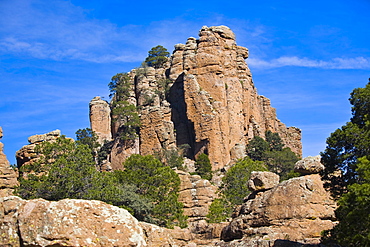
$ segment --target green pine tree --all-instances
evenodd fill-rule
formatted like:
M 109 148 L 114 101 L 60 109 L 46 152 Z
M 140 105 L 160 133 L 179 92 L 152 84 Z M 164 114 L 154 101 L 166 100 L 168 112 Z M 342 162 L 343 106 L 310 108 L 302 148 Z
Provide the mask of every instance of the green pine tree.
M 167 49 L 160 45 L 159 45 L 155 47 L 154 47 L 148 52 L 148 56 L 145 60 L 146 63 L 151 67 L 158 68 L 163 67 L 163 66 L 167 61 L 170 54 L 167 50 Z

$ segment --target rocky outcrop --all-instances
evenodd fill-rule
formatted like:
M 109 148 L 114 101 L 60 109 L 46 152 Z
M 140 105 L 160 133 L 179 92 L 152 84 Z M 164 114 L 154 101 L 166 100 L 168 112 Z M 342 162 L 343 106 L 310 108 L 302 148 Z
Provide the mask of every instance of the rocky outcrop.
M 219 236 L 221 231 L 221 226 L 208 228 L 209 230 L 208 235 L 202 239 L 188 229 L 167 229 L 143 222 L 139 222 L 125 210 L 99 201 L 94 201 L 70 199 L 66 199 L 59 201 L 47 201 L 42 199 L 26 200 L 11 195 L 10 197 L 0 198 L 0 246 L 26 246 L 43 247 L 50 246 L 57 247 L 68 246 L 72 247 L 76 246 L 105 246 L 103 247 L 116 246 L 128 247 L 135 246 L 148 246 L 152 247 L 161 246 L 214 246 L 218 240 L 213 236 Z
M 217 196 L 217 191 L 218 187 L 214 186 L 207 180 L 203 179 L 198 175 L 191 175 L 188 173 L 178 170 L 176 170 L 181 182 L 180 185 L 179 198 L 178 200 L 184 204 L 184 215 L 189 216 L 189 222 L 192 222 L 206 219 L 206 215 L 208 214 L 208 210 L 210 205 Z
M 54 141 L 58 138 L 59 138 L 61 134 L 60 130 L 55 130 L 48 133 L 39 135 L 34 135 L 29 137 L 28 139 L 29 145 L 26 145 L 16 152 L 16 156 L 17 164 L 18 168 L 24 165 L 28 165 L 35 161 L 38 157 L 38 155 L 35 151 L 35 147 L 41 143 L 45 141 L 53 142 Z
M 324 170 L 325 167 L 324 166 L 321 162 L 321 156 L 319 155 L 313 157 L 309 156 L 295 163 L 294 167 L 294 171 L 304 175 L 310 174 L 314 174 L 319 173 Z
M 70 199 L 63 200 L 56 202 L 52 202 L 41 199 L 37 199 L 28 201 L 15 197 L 7 197 L 0 200 L 0 209 L 1 219 L 0 236 L 2 236 L 1 245 L 4 246 L 147 246 L 143 230 L 139 225 L 137 220 L 129 214 L 126 210 L 115 207 L 99 201 L 74 200 Z
M 199 39 L 189 38 L 185 44 L 177 44 L 169 61 L 162 68 L 140 67 L 129 72 L 130 82 L 129 93 L 130 97 L 129 101 L 136 106 L 139 111 L 141 123 L 139 134 L 139 150 L 128 150 L 142 154 L 152 154 L 163 149 L 171 149 L 187 143 L 190 147 L 186 153 L 187 157 L 194 160 L 199 154 L 204 153 L 208 154 L 212 164 L 213 170 L 218 170 L 245 156 L 245 148 L 249 140 L 256 136 L 264 137 L 266 130 L 279 133 L 284 143 L 300 156 L 302 152 L 301 139 L 301 131 L 294 127 L 287 127 L 277 118 L 275 109 L 272 107 L 269 99 L 258 94 L 253 82 L 251 73 L 245 61 L 248 56 L 248 49 L 241 47 L 236 44 L 234 33 L 227 27 L 223 26 L 202 27 L 199 33 Z M 122 155 L 113 162 L 111 166 L 119 166 L 124 160 L 126 156 Z M 114 123 L 112 128 L 113 138 L 119 129 L 121 123 Z M 113 148 L 111 157 L 123 151 L 118 151 Z
M 276 240 L 288 240 L 296 242 L 311 244 L 319 244 L 322 230 L 332 229 L 336 223 L 334 211 L 337 206 L 323 186 L 323 182 L 318 174 L 312 174 L 287 180 L 267 191 L 252 193 L 242 206 L 238 215 L 228 226 L 223 229 L 221 238 L 226 241 L 236 240 L 229 243 L 225 243 L 221 246 L 254 246 L 249 243 L 265 242 L 271 247 Z
M 18 176 L 16 171 L 11 167 L 9 162 L 6 157 L 6 156 L 3 152 L 3 143 L 0 142 L 0 198 L 3 197 L 11 195 L 14 189 L 18 184 L 17 179 Z M 0 141 L 3 136 L 3 132 L 1 126 L 0 129 Z
M 271 107 L 270 100 L 262 96 L 258 95 L 253 83 L 250 71 L 244 60 L 248 57 L 248 49 L 236 45 L 235 36 L 229 28 L 224 26 L 204 27 L 199 32 L 199 39 L 189 38 L 185 45 L 180 44 L 175 46 L 175 50 L 172 56 L 169 77 L 174 83 L 173 87 L 181 89 L 181 94 L 176 97 L 170 98 L 170 102 L 173 107 L 174 116 L 184 116 L 173 119 L 175 126 L 181 126 L 187 129 L 177 133 L 176 138 L 191 145 L 195 156 L 204 152 L 208 154 L 215 170 L 222 168 L 231 161 L 231 150 L 238 145 L 244 146 L 256 135 L 263 137 L 266 130 L 270 130 L 279 133 L 285 144 L 300 156 L 301 152 L 301 137 L 300 130 L 296 128 L 288 128 L 277 119 L 275 109 Z
M 111 141 L 112 137 L 111 124 L 111 113 L 109 103 L 97 96 L 92 99 L 89 104 L 90 120 L 91 129 L 97 134 L 99 143 L 102 144 L 106 141 Z

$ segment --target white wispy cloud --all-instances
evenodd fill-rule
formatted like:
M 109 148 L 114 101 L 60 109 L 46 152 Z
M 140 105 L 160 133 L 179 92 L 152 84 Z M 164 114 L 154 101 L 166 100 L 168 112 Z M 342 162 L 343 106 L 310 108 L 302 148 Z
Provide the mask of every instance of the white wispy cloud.
M 310 59 L 305 57 L 301 58 L 296 56 L 283 56 L 276 59 L 266 60 L 255 58 L 249 58 L 247 63 L 255 68 L 275 68 L 288 66 L 305 67 L 315 68 L 332 69 L 370 69 L 370 58 L 363 57 L 347 58 L 334 58 L 328 61 Z

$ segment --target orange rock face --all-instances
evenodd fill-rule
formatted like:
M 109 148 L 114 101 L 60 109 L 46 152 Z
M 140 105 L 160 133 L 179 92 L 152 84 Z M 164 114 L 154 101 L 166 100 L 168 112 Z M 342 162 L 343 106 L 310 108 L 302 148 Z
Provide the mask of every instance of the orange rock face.
M 251 73 L 245 61 L 248 56 L 248 49 L 237 45 L 234 34 L 228 27 L 222 26 L 215 27 L 203 27 L 199 33 L 199 39 L 189 38 L 186 43 L 176 45 L 173 54 L 163 68 L 155 69 L 150 67 L 132 70 L 129 74 L 131 79 L 130 100 L 138 109 L 141 122 L 139 134 L 139 148 L 138 153 L 145 155 L 164 149 L 170 149 L 185 144 L 191 146 L 187 151 L 187 156 L 192 159 L 203 153 L 208 154 L 214 171 L 224 167 L 245 155 L 245 147 L 254 136 L 264 137 L 267 130 L 278 133 L 287 147 L 300 156 L 302 155 L 301 132 L 297 127 L 287 127 L 277 118 L 275 109 L 271 105 L 269 99 L 258 94 L 253 82 Z M 119 127 L 119 123 L 113 123 L 113 138 Z M 124 161 L 123 156 L 115 161 L 117 166 Z M 100 120 L 106 122 L 102 126 L 109 125 L 108 118 Z M 112 150 L 112 155 L 120 152 Z
M 91 129 L 97 134 L 99 143 L 103 144 L 105 140 L 109 141 L 112 139 L 111 128 L 111 122 L 110 107 L 108 103 L 97 96 L 91 100 L 89 105 L 90 107 L 90 119 Z
M 215 170 L 223 167 L 231 161 L 230 151 L 238 145 L 245 146 L 255 135 L 263 137 L 266 130 L 270 130 L 279 133 L 285 144 L 301 157 L 301 134 L 299 129 L 293 127 L 288 128 L 277 119 L 275 109 L 271 107 L 270 100 L 262 96 L 258 95 L 253 83 L 250 71 L 244 60 L 248 57 L 248 49 L 236 45 L 234 33 L 227 27 L 220 26 L 218 27 L 204 27 L 200 30 L 199 39 L 189 38 L 186 45 L 176 45 L 171 61 L 170 70 L 170 78 L 175 81 L 174 86 L 183 90 L 183 95 L 173 99 L 172 105 L 183 106 L 182 113 L 186 113 L 186 117 L 174 118 L 175 126 L 183 126 L 188 130 L 177 132 L 177 139 L 189 143 L 193 146 L 195 156 L 204 152 L 208 154 Z

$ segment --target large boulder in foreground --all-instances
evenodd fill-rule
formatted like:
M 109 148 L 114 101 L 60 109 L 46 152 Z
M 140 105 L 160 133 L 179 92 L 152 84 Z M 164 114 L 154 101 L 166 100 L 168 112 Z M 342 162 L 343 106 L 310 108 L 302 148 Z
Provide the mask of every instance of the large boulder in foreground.
M 15 196 L 0 198 L 0 246 L 26 246 L 41 247 L 50 246 L 57 247 L 68 246 L 72 247 L 76 246 L 102 246 L 106 247 L 115 246 L 126 247 L 139 246 L 187 246 L 188 243 L 194 240 L 193 234 L 187 229 L 169 229 L 146 223 L 137 221 L 127 210 L 110 205 L 100 201 L 89 200 L 66 199 L 59 201 L 47 201 L 43 199 L 25 200 Z
M 226 227 L 223 230 L 221 238 L 226 241 L 242 239 L 223 244 L 222 246 L 253 246 L 247 244 L 267 241 L 272 246 L 275 240 L 287 240 L 310 244 L 319 244 L 322 230 L 332 229 L 336 223 L 334 211 L 337 208 L 335 202 L 330 198 L 330 194 L 323 188 L 323 182 L 318 174 L 313 174 L 288 180 L 281 183 L 270 190 L 252 193 L 245 203 L 243 204 L 238 216 Z M 246 245 L 236 245 L 241 243 Z
M 147 246 L 144 233 L 137 220 L 126 210 L 98 201 L 94 201 L 67 199 L 59 201 L 47 201 L 42 199 L 28 200 L 24 200 L 18 197 L 13 196 L 0 199 L 0 236 L 2 236 L 0 243 L 1 246 Z

